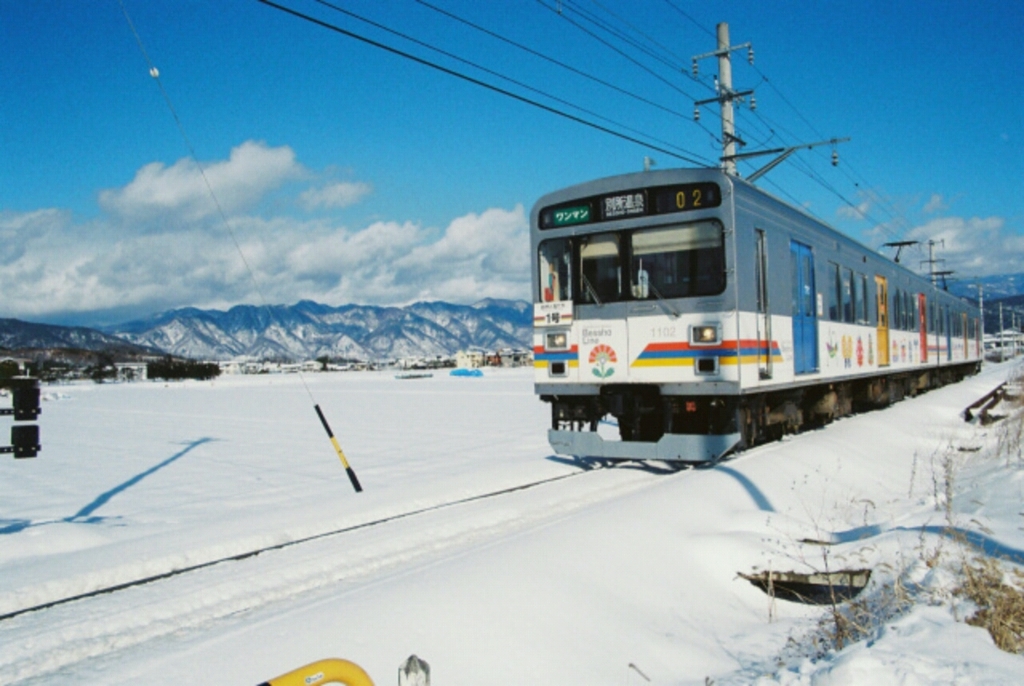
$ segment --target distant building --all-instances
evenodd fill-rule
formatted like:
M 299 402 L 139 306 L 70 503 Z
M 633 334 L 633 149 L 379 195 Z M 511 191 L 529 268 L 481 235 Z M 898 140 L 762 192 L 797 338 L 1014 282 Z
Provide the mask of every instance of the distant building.
M 484 366 L 486 357 L 484 351 L 479 349 L 472 349 L 464 351 L 459 351 L 456 356 L 456 366 L 459 368 L 478 368 Z
M 142 362 L 128 362 L 126 363 L 115 363 L 116 377 L 117 381 L 140 381 L 148 379 L 148 367 L 146 363 Z

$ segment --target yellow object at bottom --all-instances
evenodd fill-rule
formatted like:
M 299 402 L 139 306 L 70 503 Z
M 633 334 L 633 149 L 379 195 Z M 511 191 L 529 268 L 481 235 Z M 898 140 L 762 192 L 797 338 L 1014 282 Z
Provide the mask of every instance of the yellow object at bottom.
M 259 686 L 316 686 L 321 684 L 340 683 L 346 686 L 374 686 L 372 680 L 363 669 L 354 663 L 341 659 L 327 659 L 314 662 L 270 680 Z

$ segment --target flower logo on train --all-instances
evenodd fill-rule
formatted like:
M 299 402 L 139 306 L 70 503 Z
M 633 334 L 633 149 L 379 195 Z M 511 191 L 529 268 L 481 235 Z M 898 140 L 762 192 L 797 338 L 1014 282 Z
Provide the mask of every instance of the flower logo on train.
M 615 371 L 613 366 L 617 361 L 617 357 L 614 349 L 605 344 L 599 344 L 591 350 L 588 360 L 591 365 L 593 365 L 592 372 L 596 377 L 603 379 L 610 377 Z

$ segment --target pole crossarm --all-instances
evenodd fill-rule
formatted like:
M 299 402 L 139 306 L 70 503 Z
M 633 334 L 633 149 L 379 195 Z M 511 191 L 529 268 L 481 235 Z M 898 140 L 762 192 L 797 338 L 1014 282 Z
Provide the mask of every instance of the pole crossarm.
M 719 49 L 714 51 L 693 56 L 691 60 L 696 61 L 712 57 L 721 57 L 738 50 L 745 48 L 749 50 L 753 47 L 751 42 L 744 43 Z
M 694 102 L 695 106 L 701 106 L 713 103 L 720 103 L 728 99 L 736 99 L 748 96 L 754 93 L 754 90 L 734 91 L 730 90 L 727 92 L 720 85 L 721 94 L 713 98 L 697 101 Z
M 747 177 L 748 181 L 752 182 L 764 175 L 798 150 L 809 149 L 823 145 L 834 145 L 850 141 L 849 137 L 845 138 L 833 138 L 828 140 L 809 143 L 783 148 L 778 148 L 759 151 L 752 151 L 725 156 L 721 158 L 723 162 L 740 160 L 774 154 L 779 156 Z

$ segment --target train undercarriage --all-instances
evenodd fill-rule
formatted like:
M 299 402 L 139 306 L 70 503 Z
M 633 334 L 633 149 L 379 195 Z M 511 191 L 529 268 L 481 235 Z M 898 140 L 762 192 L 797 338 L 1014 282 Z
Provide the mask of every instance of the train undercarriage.
M 953 366 L 910 371 L 771 391 L 732 395 L 665 395 L 658 384 L 611 384 L 601 387 L 597 395 L 542 395 L 540 399 L 551 404 L 552 424 L 549 440 L 558 452 L 583 457 L 604 457 L 614 459 L 648 459 L 693 462 L 714 461 L 731 452 L 781 438 L 786 435 L 821 426 L 852 413 L 884 407 L 903 398 L 956 381 L 977 372 L 980 363 L 970 362 Z M 618 426 L 618 442 L 598 437 L 598 424 L 608 416 L 614 417 Z

